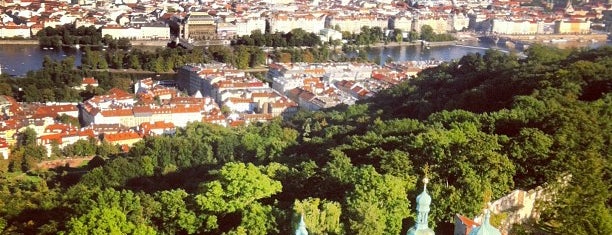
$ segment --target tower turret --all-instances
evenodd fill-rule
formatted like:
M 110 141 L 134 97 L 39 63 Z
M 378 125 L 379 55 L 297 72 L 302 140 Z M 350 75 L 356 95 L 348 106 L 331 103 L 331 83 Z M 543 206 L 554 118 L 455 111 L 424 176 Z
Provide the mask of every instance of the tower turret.
M 490 219 L 490 211 L 488 207 L 485 211 L 484 218 L 482 224 L 471 231 L 469 235 L 501 235 L 501 232 L 496 228 L 491 225 L 489 221 Z
M 430 211 L 430 207 L 432 200 L 431 196 L 427 192 L 427 185 L 429 180 L 426 176 L 423 180 L 423 192 L 417 196 L 416 200 L 417 206 L 417 216 L 416 223 L 407 233 L 407 235 L 435 235 L 434 231 L 428 227 L 428 215 Z
M 295 232 L 295 235 L 308 235 L 308 231 L 306 229 L 306 225 L 304 221 L 303 214 L 302 214 L 300 218 L 300 223 L 299 221 L 298 227 Z

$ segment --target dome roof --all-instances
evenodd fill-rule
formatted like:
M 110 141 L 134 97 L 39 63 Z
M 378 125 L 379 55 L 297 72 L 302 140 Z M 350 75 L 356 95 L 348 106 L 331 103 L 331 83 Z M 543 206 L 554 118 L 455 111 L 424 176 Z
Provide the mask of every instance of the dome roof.
M 429 206 L 431 203 L 432 199 L 430 195 L 424 190 L 422 193 L 417 196 L 417 200 L 416 200 L 418 207 L 427 206 Z
M 407 233 L 407 235 L 435 235 L 435 233 L 432 229 L 428 228 L 424 229 L 418 229 L 417 231 L 416 227 L 412 227 Z
M 427 189 L 426 187 L 428 182 L 429 182 L 428 178 L 424 178 L 423 181 L 424 185 L 423 192 L 417 196 L 416 200 L 417 206 L 417 210 L 425 210 L 429 211 L 429 207 L 431 203 L 432 199 L 430 195 L 427 193 Z
M 306 225 L 302 214 L 300 218 L 300 223 L 299 221 L 298 227 L 295 232 L 295 235 L 308 235 L 308 231 L 306 229 Z
M 431 196 L 427 193 L 426 186 L 428 182 L 428 178 L 424 178 L 423 181 L 424 185 L 423 192 L 417 196 L 417 216 L 416 223 L 407 233 L 407 235 L 435 235 L 434 231 L 428 227 L 428 214 L 430 210 L 430 205 L 432 200 Z
M 501 233 L 498 229 L 494 227 L 489 223 L 490 215 L 490 211 L 487 209 L 485 213 L 484 220 L 482 225 L 472 229 L 469 235 L 501 235 Z

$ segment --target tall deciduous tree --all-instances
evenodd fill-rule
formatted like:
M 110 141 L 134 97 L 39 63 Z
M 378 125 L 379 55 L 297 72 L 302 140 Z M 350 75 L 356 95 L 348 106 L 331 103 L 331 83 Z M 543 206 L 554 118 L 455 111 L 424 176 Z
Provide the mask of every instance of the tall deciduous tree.
M 253 217 L 253 213 L 260 215 L 269 214 L 270 208 L 262 205 L 257 201 L 275 194 L 282 190 L 282 186 L 280 182 L 271 179 L 266 175 L 261 172 L 259 168 L 252 164 L 236 163 L 228 163 L 218 171 L 217 180 L 206 183 L 202 186 L 202 193 L 196 196 L 195 199 L 201 210 L 216 215 L 222 219 L 230 213 L 238 212 L 244 216 L 240 226 L 244 230 L 256 225 L 245 219 Z M 267 220 L 257 227 L 257 234 L 264 234 L 272 227 L 265 225 L 273 222 Z M 212 226 L 210 224 L 212 230 L 216 225 Z M 210 219 L 214 220 L 214 217 Z
M 380 175 L 372 166 L 365 166 L 359 170 L 358 182 L 355 182 L 355 189 L 347 195 L 346 205 L 349 224 L 349 230 L 351 234 L 399 234 L 402 228 L 402 221 L 409 216 L 409 204 L 406 193 L 409 186 L 407 182 L 399 178 L 389 175 Z
M 302 214 L 310 235 L 311 234 L 315 235 L 322 234 L 344 234 L 343 225 L 340 220 L 341 212 L 341 207 L 339 203 L 331 201 L 323 200 L 317 198 L 309 198 L 300 201 L 296 199 L 293 208 L 296 213 L 294 217 L 298 220 Z
M 110 234 L 117 235 L 122 234 L 145 235 L 157 234 L 154 229 L 146 225 L 142 224 L 135 225 L 134 223 L 128 221 L 126 216 L 122 211 L 117 208 L 95 208 L 81 216 L 70 220 L 67 224 L 67 229 L 66 234 L 71 235 L 92 234 L 97 235 Z

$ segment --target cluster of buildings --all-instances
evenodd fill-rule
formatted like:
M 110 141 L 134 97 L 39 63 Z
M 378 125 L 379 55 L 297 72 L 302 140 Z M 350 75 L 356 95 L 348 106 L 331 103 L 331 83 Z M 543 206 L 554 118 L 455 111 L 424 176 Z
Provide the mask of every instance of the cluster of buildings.
M 509 5 L 504 7 L 494 8 L 498 11 L 486 12 L 486 14 L 493 14 L 491 22 L 477 21 L 476 23 L 485 28 L 490 28 L 490 32 L 496 34 L 587 34 L 591 33 L 591 21 L 603 19 L 603 10 L 612 10 L 612 8 L 608 5 L 594 3 L 580 8 L 574 8 L 571 1 L 566 1 L 565 6 L 555 8 L 552 4 L 549 3 L 546 7 L 535 8 L 531 8 Z M 483 26 L 482 23 L 489 24 L 491 26 Z M 551 9 L 555 9 L 555 11 L 548 11 Z M 499 12 L 505 13 L 501 16 Z
M 388 88 L 414 75 L 422 69 L 438 65 L 440 62 L 415 62 L 391 63 L 384 67 L 368 63 L 343 62 L 339 63 L 274 63 L 269 65 L 269 69 L 266 76 L 270 85 L 257 79 L 226 64 L 193 64 L 182 67 L 178 73 L 178 87 L 190 94 L 200 94 L 212 98 L 221 107 L 226 107 L 229 111 L 241 114 L 249 114 L 268 115 L 272 117 L 292 115 L 299 108 L 309 110 L 316 110 L 333 107 L 339 104 L 354 104 L 356 100 L 367 98 L 372 96 L 382 89 Z
M 3 117 L 0 123 L 0 158 L 7 159 L 9 154 L 10 146 L 16 145 L 19 134 L 27 128 L 33 129 L 37 134 L 37 143 L 46 147 L 48 156 L 52 154 L 54 148 L 61 149 L 80 140 L 94 140 L 127 147 L 149 135 L 174 134 L 176 127 L 184 127 L 190 122 L 208 122 L 226 126 L 228 122 L 214 101 L 207 97 L 181 97 L 175 88 L 162 86 L 150 79 L 140 80 L 136 85 L 136 94 L 131 94 L 125 91 L 114 88 L 105 95 L 95 96 L 81 103 L 20 103 L 8 96 L 0 96 L 0 105 Z M 79 122 L 79 126 L 60 122 L 60 117 L 66 117 Z M 92 86 L 97 84 L 94 78 L 83 78 L 83 85 Z
M 229 118 L 234 119 L 238 118 L 246 121 L 260 118 L 267 119 L 271 119 L 278 116 L 288 116 L 297 111 L 297 104 L 278 92 L 272 89 L 268 84 L 253 77 L 226 64 L 216 63 L 218 64 L 192 64 L 183 66 L 178 73 L 178 87 L 190 94 L 200 94 L 209 97 L 227 112 L 235 113 Z
M 292 116 L 298 109 L 315 110 L 332 107 L 341 104 L 352 104 L 357 100 L 373 96 L 378 91 L 392 86 L 410 77 L 414 71 L 437 65 L 439 62 L 413 62 L 391 63 L 384 67 L 373 64 L 345 62 L 341 63 L 289 64 L 271 64 L 267 76 L 270 82 L 264 82 L 229 65 L 220 63 L 208 64 L 187 64 L 180 69 L 176 83 L 159 82 L 149 78 L 135 82 L 133 93 L 114 88 L 103 95 L 97 95 L 80 103 L 20 103 L 8 96 L 0 96 L 0 109 L 2 116 L 0 123 L 0 153 L 4 159 L 8 158 L 10 146 L 17 144 L 17 136 L 27 128 L 33 129 L 37 134 L 38 144 L 45 146 L 50 156 L 53 149 L 60 149 L 81 140 L 93 140 L 128 147 L 148 135 L 174 134 L 177 127 L 183 127 L 192 122 L 204 122 L 227 126 L 238 126 L 256 122 L 264 122 L 279 117 Z M 79 90 L 98 86 L 98 81 L 92 77 L 84 77 L 80 85 L 72 88 Z M 66 115 L 81 125 L 65 124 Z
M 94 26 L 102 29 L 102 34 L 133 39 L 154 40 L 177 38 L 200 40 L 232 39 L 238 36 L 249 35 L 255 30 L 263 32 L 288 32 L 294 29 L 301 28 L 307 32 L 319 34 L 324 38 L 339 37 L 341 31 L 352 33 L 360 33 L 363 27 L 378 27 L 388 33 L 395 29 L 399 29 L 406 33 L 410 31 L 419 31 L 423 25 L 430 25 L 436 33 L 448 33 L 468 30 L 498 34 L 591 34 L 591 21 L 601 21 L 607 13 L 612 10 L 612 4 L 599 1 L 587 2 L 580 6 L 573 6 L 569 0 L 565 5 L 554 6 L 551 1 L 547 1 L 541 6 L 523 6 L 524 0 L 417 0 L 405 1 L 383 0 L 316 0 L 312 1 L 264 0 L 245 1 L 211 0 L 198 1 L 192 0 L 171 0 L 167 1 L 155 0 L 51 0 L 45 1 L 23 0 L 0 0 L 0 37 L 18 37 L 29 38 L 42 28 L 68 24 L 79 26 Z
M 413 76 L 418 72 L 426 68 L 439 65 L 440 61 L 426 61 L 422 62 L 408 61 L 399 63 L 388 63 L 384 67 L 372 64 L 351 62 L 339 63 L 319 63 L 273 64 L 269 65 L 268 76 L 272 83 L 272 88 L 298 103 L 300 107 L 309 110 L 317 110 L 343 104 L 352 105 L 358 100 L 371 97 L 381 90 L 391 87 Z

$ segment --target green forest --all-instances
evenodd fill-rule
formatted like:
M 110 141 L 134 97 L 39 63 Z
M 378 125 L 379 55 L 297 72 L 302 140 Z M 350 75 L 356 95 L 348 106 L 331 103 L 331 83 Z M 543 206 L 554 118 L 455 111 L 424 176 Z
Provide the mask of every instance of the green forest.
M 89 149 L 99 155 L 81 168 L 62 167 L 54 170 L 22 172 L 15 159 L 0 160 L 0 234 L 291 234 L 302 213 L 310 234 L 404 234 L 415 223 L 415 197 L 422 191 L 421 179 L 426 168 L 430 179 L 428 190 L 433 199 L 429 221 L 438 234 L 452 234 L 452 217 L 457 214 L 473 217 L 481 213 L 485 201 L 498 199 L 516 188 L 527 190 L 546 185 L 555 190 L 549 200 L 539 204 L 540 220 L 514 227 L 510 234 L 612 234 L 611 186 L 612 94 L 612 48 L 562 50 L 535 45 L 526 50 L 527 59 L 489 49 L 485 54 L 469 54 L 462 58 L 422 72 L 418 76 L 358 104 L 314 112 L 299 112 L 291 119 L 231 128 L 199 123 L 190 124 L 172 136 L 147 137 L 125 153 Z M 26 139 L 19 144 L 25 149 L 36 149 Z

